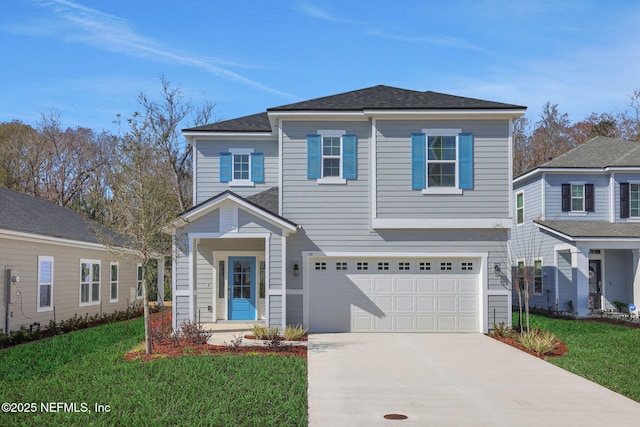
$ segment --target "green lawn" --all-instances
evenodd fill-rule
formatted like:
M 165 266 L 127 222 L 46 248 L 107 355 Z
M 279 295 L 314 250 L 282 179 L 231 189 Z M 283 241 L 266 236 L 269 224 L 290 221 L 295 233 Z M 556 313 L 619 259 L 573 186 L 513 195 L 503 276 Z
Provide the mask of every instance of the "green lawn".
M 562 357 L 547 359 L 552 363 L 635 400 L 640 402 L 640 335 L 640 329 L 633 329 L 622 326 L 576 320 L 568 320 L 554 319 L 536 315 L 531 315 L 531 326 L 552 332 L 568 346 L 568 353 Z
M 307 424 L 306 359 L 297 357 L 244 355 L 190 356 L 174 359 L 160 359 L 149 363 L 121 361 L 122 354 L 143 340 L 142 318 L 131 322 L 121 322 L 76 332 L 6 350 L 0 351 L 0 403 L 36 404 L 36 413 L 0 413 L 0 425 L 155 425 L 210 425 L 301 426 Z M 67 410 L 60 406 L 60 412 L 43 412 L 41 403 L 62 402 L 67 404 Z M 95 404 L 103 405 L 103 412 L 95 412 Z M 78 412 L 70 412 L 73 402 Z

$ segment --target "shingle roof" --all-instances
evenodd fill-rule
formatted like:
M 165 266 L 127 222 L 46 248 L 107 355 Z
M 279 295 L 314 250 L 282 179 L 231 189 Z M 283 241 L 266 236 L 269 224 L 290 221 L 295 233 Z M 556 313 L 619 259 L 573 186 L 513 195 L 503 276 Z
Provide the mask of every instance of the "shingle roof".
M 271 132 L 271 128 L 268 116 L 266 112 L 264 112 L 234 119 L 222 121 L 193 128 L 185 129 L 182 131 L 209 131 L 232 132 Z
M 246 197 L 247 200 L 261 207 L 265 210 L 275 215 L 278 215 L 279 209 L 279 187 L 272 187 L 272 188 L 250 196 Z
M 103 243 L 98 236 L 112 240 L 120 246 L 124 245 L 124 237 L 119 235 L 99 224 L 92 222 L 76 213 L 44 199 L 29 195 L 5 188 L 0 187 L 0 229 L 3 229 L 51 237 L 99 244 Z
M 352 111 L 375 110 L 512 110 L 523 110 L 527 108 L 523 106 L 444 94 L 430 91 L 423 92 L 380 85 L 372 87 L 309 100 L 267 109 L 268 112 L 319 111 Z M 267 112 L 251 115 L 183 130 L 186 131 L 253 132 L 270 132 L 271 128 Z
M 619 166 L 640 166 L 640 142 L 630 141 L 600 136 L 594 138 L 563 154 L 552 160 L 541 165 L 540 168 L 601 168 Z
M 385 110 L 392 109 L 412 110 L 435 109 L 525 109 L 526 107 L 515 105 L 450 95 L 429 91 L 424 92 L 409 90 L 382 85 L 309 100 L 268 109 L 267 111 L 278 111 L 359 110 L 380 109 Z
M 616 223 L 589 221 L 534 221 L 534 222 L 550 229 L 571 237 L 580 239 L 591 238 L 640 238 L 640 223 Z

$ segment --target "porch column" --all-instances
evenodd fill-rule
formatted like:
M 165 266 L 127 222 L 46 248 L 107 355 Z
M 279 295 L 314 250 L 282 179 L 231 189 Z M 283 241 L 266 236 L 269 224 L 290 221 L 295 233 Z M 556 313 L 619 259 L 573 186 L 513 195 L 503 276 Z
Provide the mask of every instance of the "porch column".
M 158 306 L 164 306 L 164 259 L 159 258 L 157 261 L 157 300 Z
M 640 249 L 632 249 L 633 257 L 633 274 L 634 272 L 633 281 L 633 292 L 632 299 L 633 303 L 636 307 L 636 314 L 640 312 Z
M 588 303 L 589 291 L 589 278 L 588 274 L 589 268 L 589 248 L 577 247 L 571 250 L 572 267 L 575 285 L 576 283 L 576 301 L 574 301 L 574 306 L 579 317 L 586 317 L 589 313 Z

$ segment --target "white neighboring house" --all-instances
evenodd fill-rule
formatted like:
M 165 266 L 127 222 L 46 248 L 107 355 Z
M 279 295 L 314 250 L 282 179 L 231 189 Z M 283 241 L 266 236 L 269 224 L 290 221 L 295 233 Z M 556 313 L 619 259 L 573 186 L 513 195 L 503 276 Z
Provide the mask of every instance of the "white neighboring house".
M 193 189 L 195 206 L 182 214 L 174 224 L 173 309 L 174 327 L 182 322 L 263 321 L 276 327 L 300 323 L 314 332 L 486 332 L 495 323 L 511 323 L 510 278 L 505 264 L 507 244 L 512 223 L 511 163 L 512 121 L 525 113 L 525 107 L 437 93 L 378 86 L 268 109 L 258 114 L 183 130 L 193 149 Z
M 131 304 L 143 302 L 138 280 L 143 268 L 125 256 L 116 256 L 115 246 L 126 246 L 121 236 L 103 228 L 99 234 L 114 237 L 111 250 L 104 245 L 96 232 L 97 228 L 76 213 L 43 199 L 0 187 L 0 266 L 3 271 L 0 296 L 0 330 L 5 332 L 29 327 L 38 323 L 44 328 L 52 320 L 58 322 L 74 317 L 126 310 Z

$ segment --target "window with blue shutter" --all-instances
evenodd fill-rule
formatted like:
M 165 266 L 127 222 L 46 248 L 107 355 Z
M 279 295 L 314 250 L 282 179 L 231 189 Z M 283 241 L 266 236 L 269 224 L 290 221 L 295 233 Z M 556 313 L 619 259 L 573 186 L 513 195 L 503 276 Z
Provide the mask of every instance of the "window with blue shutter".
M 264 153 L 251 153 L 251 181 L 256 183 L 260 183 L 264 182 Z
M 459 178 L 459 189 L 473 189 L 473 135 L 469 133 L 462 133 L 458 135 L 459 154 L 458 152 Z
M 307 177 L 310 179 L 317 179 L 321 178 L 322 153 L 321 151 L 322 147 L 320 135 L 307 135 Z
M 232 166 L 233 158 L 232 153 L 228 152 L 220 152 L 220 182 L 225 183 L 229 183 L 232 179 Z
M 357 179 L 357 139 L 356 135 L 345 135 L 342 137 L 343 175 L 343 179 Z
M 412 189 L 417 190 L 424 189 L 426 185 L 426 135 L 422 133 L 415 133 L 411 135 L 411 151 Z

